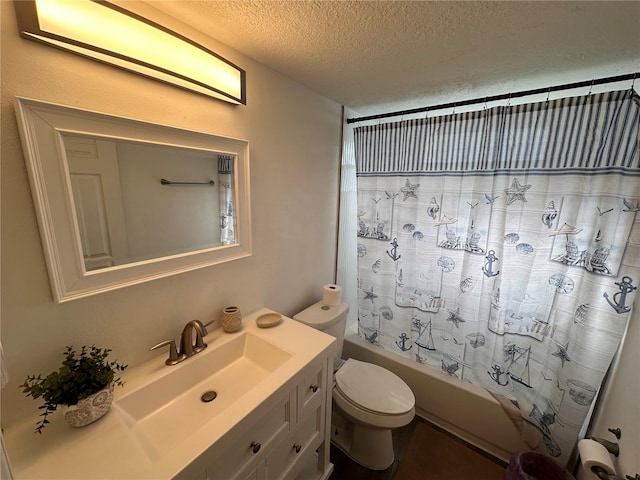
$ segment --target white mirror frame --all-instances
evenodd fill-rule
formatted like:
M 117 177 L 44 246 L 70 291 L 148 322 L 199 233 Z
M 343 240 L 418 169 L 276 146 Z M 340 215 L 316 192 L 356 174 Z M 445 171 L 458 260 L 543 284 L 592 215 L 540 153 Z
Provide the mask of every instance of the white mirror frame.
M 29 178 L 54 299 L 60 303 L 249 256 L 251 252 L 250 193 L 249 172 L 249 145 L 247 141 L 120 117 L 29 99 L 16 97 L 16 111 Z M 85 267 L 66 156 L 62 139 L 62 134 L 76 134 L 211 151 L 232 155 L 235 159 L 236 243 L 97 270 L 87 271 Z

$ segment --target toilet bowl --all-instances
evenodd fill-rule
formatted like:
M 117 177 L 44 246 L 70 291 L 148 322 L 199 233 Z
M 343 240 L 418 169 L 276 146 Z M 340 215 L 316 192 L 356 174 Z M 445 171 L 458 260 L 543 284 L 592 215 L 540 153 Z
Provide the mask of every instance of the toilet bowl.
M 327 306 L 319 302 L 292 317 L 296 320 L 336 337 L 338 345 L 335 361 L 334 383 L 332 393 L 333 401 L 332 424 L 332 443 L 359 464 L 375 470 L 382 470 L 391 466 L 394 460 L 392 429 L 403 427 L 413 420 L 415 413 L 415 398 L 412 391 L 402 379 L 393 373 L 377 365 L 352 359 L 340 360 L 348 310 L 348 306 L 345 302 L 337 306 Z
M 391 372 L 377 365 L 349 358 L 335 374 L 335 385 L 333 391 L 333 398 L 342 411 L 354 419 L 377 428 L 398 428 L 406 425 L 413 419 L 415 411 L 415 398 L 413 393 L 403 380 Z
M 335 384 L 332 394 L 336 415 L 343 415 L 353 424 L 350 433 L 337 439 L 335 428 L 332 437 L 334 444 L 363 466 L 376 470 L 382 470 L 391 466 L 395 458 L 392 437 L 392 429 L 403 427 L 413 420 L 415 413 L 415 397 L 409 387 L 395 374 L 377 365 L 352 359 L 348 359 L 335 374 Z

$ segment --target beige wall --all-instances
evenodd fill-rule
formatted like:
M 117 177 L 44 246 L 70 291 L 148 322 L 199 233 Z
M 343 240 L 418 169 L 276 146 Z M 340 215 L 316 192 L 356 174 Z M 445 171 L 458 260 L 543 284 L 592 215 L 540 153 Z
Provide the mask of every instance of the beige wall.
M 598 402 L 591 426 L 587 435 L 601 438 L 619 443 L 620 452 L 618 458 L 612 458 L 618 476 L 623 479 L 627 475 L 633 477 L 636 473 L 640 473 L 640 415 L 640 374 L 638 370 L 640 363 L 640 351 L 638 347 L 640 343 L 640 295 L 635 294 L 634 310 L 631 316 L 621 349 L 611 368 L 611 374 Z M 578 472 L 578 480 L 597 480 L 597 476 L 580 468 Z M 613 434 L 608 431 L 609 428 L 620 428 L 622 432 L 620 440 L 616 440 Z
M 163 16 L 147 5 L 135 6 L 150 18 L 171 27 L 227 57 L 247 71 L 247 106 L 235 106 L 185 91 L 18 37 L 13 2 L 1 1 L 1 117 L 2 122 L 1 179 L 1 338 L 11 382 L 2 390 L 2 424 L 3 428 L 28 415 L 36 419 L 38 402 L 23 397 L 18 386 L 29 373 L 48 373 L 60 363 L 65 345 L 95 345 L 112 348 L 120 361 L 133 365 L 161 353 L 147 351 L 148 347 L 162 340 L 177 337 L 184 323 L 196 317 L 206 322 L 217 317 L 224 306 L 236 303 L 246 313 L 264 305 L 290 315 L 321 297 L 321 285 L 334 281 L 336 249 L 341 107 L 198 32 Z M 253 249 L 252 257 L 58 305 L 53 302 L 13 108 L 16 95 L 196 130 L 246 139 L 250 142 Z

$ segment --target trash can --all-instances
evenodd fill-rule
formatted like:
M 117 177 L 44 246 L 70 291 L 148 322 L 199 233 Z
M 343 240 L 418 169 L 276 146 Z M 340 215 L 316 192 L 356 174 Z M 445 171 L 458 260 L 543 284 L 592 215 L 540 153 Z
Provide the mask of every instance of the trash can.
M 506 470 L 506 480 L 575 480 L 575 477 L 568 472 L 553 459 L 540 453 L 529 451 L 515 453 L 511 456 L 509 465 Z

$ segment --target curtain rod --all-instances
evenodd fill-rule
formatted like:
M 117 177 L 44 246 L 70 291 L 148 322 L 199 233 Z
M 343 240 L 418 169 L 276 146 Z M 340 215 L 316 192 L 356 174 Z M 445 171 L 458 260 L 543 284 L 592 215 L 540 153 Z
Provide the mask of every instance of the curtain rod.
M 346 119 L 347 124 L 363 121 L 420 113 L 475 104 L 515 98 L 532 95 L 584 87 L 629 80 L 634 80 L 640 77 L 640 72 L 636 72 L 622 75 L 609 77 L 542 88 L 526 90 L 513 93 L 482 97 L 474 99 L 416 108 L 366 116 L 351 118 Z

